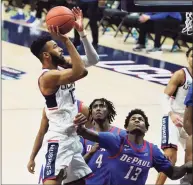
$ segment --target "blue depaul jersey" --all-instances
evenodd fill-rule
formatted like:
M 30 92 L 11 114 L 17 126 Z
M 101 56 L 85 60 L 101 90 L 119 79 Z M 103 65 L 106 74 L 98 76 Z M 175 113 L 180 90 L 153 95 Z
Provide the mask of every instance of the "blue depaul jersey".
M 108 132 L 99 132 L 99 144 L 101 148 L 104 148 L 108 151 L 110 160 L 109 159 L 108 165 L 112 173 L 110 185 L 145 185 L 148 175 L 149 169 L 153 167 L 159 172 L 163 172 L 167 170 L 171 167 L 171 163 L 162 153 L 157 146 L 150 143 L 146 141 L 144 141 L 143 145 L 137 145 L 132 143 L 128 140 L 127 136 L 122 137 Z
M 193 86 L 191 83 L 190 89 L 189 87 L 188 93 L 185 100 L 184 104 L 187 106 L 193 106 Z
M 88 164 L 92 171 L 93 172 L 91 176 L 89 176 L 86 180 L 86 185 L 105 185 L 109 184 L 111 175 L 108 167 L 108 157 L 109 155 L 105 148 L 100 148 L 99 150 L 95 152 L 89 161 Z M 82 154 L 83 156 L 90 151 L 92 147 L 95 143 L 91 141 L 81 138 L 81 141 L 83 145 L 83 152 Z M 123 136 L 126 135 L 126 131 L 113 126 L 112 126 L 110 130 L 108 131 L 112 134 L 121 135 Z

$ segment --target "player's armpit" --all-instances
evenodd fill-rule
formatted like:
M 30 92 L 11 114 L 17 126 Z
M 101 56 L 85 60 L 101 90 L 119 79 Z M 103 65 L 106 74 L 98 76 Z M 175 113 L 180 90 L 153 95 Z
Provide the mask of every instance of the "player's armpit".
M 180 71 L 176 71 L 171 78 L 168 84 L 165 89 L 164 93 L 168 95 L 169 96 L 173 96 L 178 87 L 182 85 L 184 82 L 184 71 L 182 70 L 178 70 Z
M 43 86 L 45 88 L 55 88 L 60 85 L 64 85 L 72 83 L 86 76 L 88 73 L 86 69 L 80 74 L 76 73 L 74 73 L 72 69 L 67 69 L 63 70 L 60 70 L 62 71 L 56 70 L 51 70 L 47 72 L 43 75 L 42 76 L 40 80 L 40 84 L 41 82 Z

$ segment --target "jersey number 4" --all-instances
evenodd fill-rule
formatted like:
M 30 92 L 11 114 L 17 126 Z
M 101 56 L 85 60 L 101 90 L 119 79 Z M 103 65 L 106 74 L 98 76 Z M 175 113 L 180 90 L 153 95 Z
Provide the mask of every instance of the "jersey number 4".
M 97 168 L 101 168 L 103 156 L 103 154 L 100 154 L 97 159 L 96 161 L 97 167 Z
M 139 176 L 142 171 L 142 170 L 143 169 L 138 167 L 134 169 L 134 167 L 135 166 L 130 166 L 130 168 L 128 172 L 124 178 L 127 179 L 131 179 L 129 180 L 136 181 L 137 180 Z M 134 170 L 134 173 L 131 177 L 131 174 L 133 171 Z

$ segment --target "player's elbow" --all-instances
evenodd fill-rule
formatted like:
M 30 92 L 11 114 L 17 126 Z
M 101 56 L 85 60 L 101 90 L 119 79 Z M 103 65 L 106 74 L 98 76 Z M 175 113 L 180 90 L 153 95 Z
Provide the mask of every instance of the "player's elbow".
M 168 170 L 166 171 L 168 172 L 164 172 L 166 176 L 172 180 L 177 180 L 181 178 L 186 174 L 186 170 L 184 166 L 185 165 L 178 167 L 177 166 L 173 166 Z
M 96 54 L 92 56 L 92 59 L 91 56 L 88 60 L 88 64 L 91 66 L 96 65 L 99 61 L 99 56 L 96 52 Z
M 74 82 L 83 78 L 87 76 L 88 75 L 88 71 L 84 68 L 81 72 L 77 72 L 73 73 L 72 74 L 69 78 L 69 80 L 70 82 Z
M 83 73 L 81 75 L 82 78 L 86 77 L 88 74 L 88 70 L 84 68 Z
M 93 63 L 96 64 L 99 62 L 99 56 L 96 52 L 96 54 L 93 58 Z

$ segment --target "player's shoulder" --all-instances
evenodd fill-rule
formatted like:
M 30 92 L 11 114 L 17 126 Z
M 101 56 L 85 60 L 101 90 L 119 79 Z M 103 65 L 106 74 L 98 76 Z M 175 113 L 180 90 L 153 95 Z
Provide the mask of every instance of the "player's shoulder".
M 170 82 L 180 85 L 184 83 L 185 75 L 186 75 L 183 68 L 180 69 L 174 72 L 172 76 L 171 77 Z M 169 82 L 168 86 L 170 84 Z
M 44 70 L 43 71 L 40 76 L 39 79 L 40 82 L 45 83 L 46 83 L 51 80 L 58 76 L 59 70 L 55 69 L 50 69 L 52 70 L 46 69 Z
M 160 156 L 158 155 L 163 154 L 163 152 L 158 146 L 158 145 L 150 142 L 146 142 L 149 143 L 150 148 L 152 151 L 152 155 L 155 156 Z
M 180 77 L 184 78 L 185 74 L 185 68 L 182 68 L 174 72 L 173 76 L 171 77 L 175 78 L 173 77 L 177 78 L 181 78 Z
M 126 130 L 120 128 L 115 126 L 112 126 L 111 130 L 109 131 L 115 134 L 123 136 L 121 135 L 125 136 L 127 134 Z

